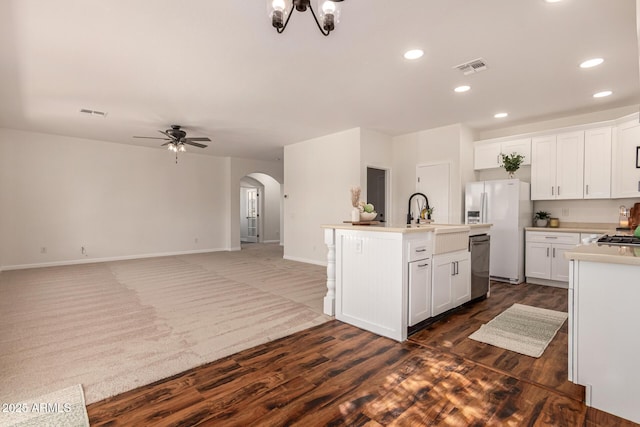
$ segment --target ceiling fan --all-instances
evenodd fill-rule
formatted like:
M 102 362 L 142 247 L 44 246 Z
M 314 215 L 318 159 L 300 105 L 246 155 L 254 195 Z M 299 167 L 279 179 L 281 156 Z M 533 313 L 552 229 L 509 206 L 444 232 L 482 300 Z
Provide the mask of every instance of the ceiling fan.
M 180 125 L 171 125 L 171 128 L 164 131 L 160 130 L 158 131 L 166 137 L 156 137 L 134 136 L 132 138 L 153 139 L 158 139 L 168 141 L 160 146 L 167 146 L 168 150 L 176 153 L 176 164 L 177 162 L 177 153 L 186 151 L 185 145 L 189 145 L 201 148 L 205 148 L 208 146 L 195 141 L 212 141 L 207 137 L 186 137 L 186 132 L 182 130 Z

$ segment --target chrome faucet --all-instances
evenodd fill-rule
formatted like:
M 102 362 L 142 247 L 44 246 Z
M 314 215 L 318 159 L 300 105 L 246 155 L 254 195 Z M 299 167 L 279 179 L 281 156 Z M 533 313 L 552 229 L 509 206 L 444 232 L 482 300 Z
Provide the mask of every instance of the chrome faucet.
M 407 224 L 409 225 L 413 219 L 413 217 L 411 213 L 411 205 L 412 199 L 416 196 L 423 196 L 426 202 L 426 209 L 429 210 L 430 208 L 428 199 L 426 195 L 422 193 L 418 192 L 411 195 L 408 202 Z M 419 223 L 420 215 L 420 213 L 418 213 L 418 218 L 416 219 L 416 223 Z

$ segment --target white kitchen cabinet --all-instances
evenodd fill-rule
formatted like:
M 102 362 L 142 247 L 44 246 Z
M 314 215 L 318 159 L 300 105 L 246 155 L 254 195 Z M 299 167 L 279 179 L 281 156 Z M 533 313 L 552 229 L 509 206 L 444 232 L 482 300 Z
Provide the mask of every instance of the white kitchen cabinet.
M 602 127 L 604 128 L 592 129 L 585 131 L 584 150 L 584 190 L 583 195 L 584 199 L 606 199 L 611 197 L 611 177 L 612 143 L 612 127 Z
M 531 200 L 539 200 L 552 199 L 556 198 L 556 135 L 550 135 L 548 136 L 536 137 L 532 139 L 532 143 L 531 148 L 532 152 L 531 179 Z
M 474 170 L 496 168 L 501 166 L 501 142 L 494 142 L 492 143 L 480 143 L 475 145 L 474 152 Z
M 545 284 L 564 287 L 569 280 L 569 261 L 565 259 L 564 253 L 575 248 L 580 241 L 580 233 L 572 233 L 537 231 L 526 231 L 526 261 L 525 274 L 529 283 Z M 543 279 L 538 281 L 534 279 Z
M 636 118 L 635 120 L 618 125 L 614 134 L 612 149 L 612 198 L 636 198 L 640 196 L 640 163 L 640 124 Z
M 523 160 L 522 165 L 531 165 L 531 138 L 521 138 L 516 140 L 505 141 L 501 143 L 501 152 L 508 155 L 515 153 L 524 156 Z
M 423 259 L 408 263 L 409 267 L 409 289 L 408 326 L 413 326 L 426 319 L 431 317 L 431 259 Z
M 432 303 L 432 316 L 435 316 L 460 305 L 470 300 L 470 265 L 469 252 L 465 250 L 435 255 L 433 257 Z
M 568 199 L 583 199 L 584 167 L 584 131 L 579 131 L 532 138 L 531 200 Z
M 517 139 L 499 142 L 479 142 L 475 145 L 474 152 L 474 170 L 497 168 L 502 165 L 501 154 L 509 155 L 515 153 L 525 156 L 522 165 L 531 165 L 531 138 L 521 138 Z

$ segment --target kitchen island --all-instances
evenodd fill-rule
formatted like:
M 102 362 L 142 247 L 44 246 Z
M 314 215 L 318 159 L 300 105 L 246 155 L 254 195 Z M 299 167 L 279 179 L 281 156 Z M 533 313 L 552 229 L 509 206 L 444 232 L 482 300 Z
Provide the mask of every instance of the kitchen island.
M 327 261 L 327 294 L 324 300 L 324 312 L 342 321 L 378 334 L 400 341 L 406 340 L 409 327 L 454 308 L 470 300 L 470 265 L 468 247 L 470 226 L 462 225 L 366 226 L 341 224 L 323 226 L 328 250 Z
M 640 247 L 598 245 L 593 243 L 576 247 L 564 254 L 570 260 L 569 303 L 569 380 L 586 387 L 585 403 L 590 406 L 633 421 L 640 424 L 640 401 L 636 387 L 640 381 L 640 369 L 636 359 L 640 351 L 640 341 L 638 337 L 640 289 Z

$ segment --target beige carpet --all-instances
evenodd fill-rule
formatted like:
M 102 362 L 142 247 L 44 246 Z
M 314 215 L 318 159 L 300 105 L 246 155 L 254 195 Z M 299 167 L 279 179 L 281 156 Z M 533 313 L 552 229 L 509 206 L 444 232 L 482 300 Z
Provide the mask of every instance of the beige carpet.
M 469 338 L 532 357 L 540 357 L 557 332 L 568 317 L 568 313 L 524 305 L 516 303 L 487 323 L 481 326 L 479 330 L 470 335 Z
M 244 245 L 243 251 L 191 255 L 2 272 L 0 278 L 0 402 L 11 402 L 78 384 L 83 386 L 88 404 L 257 345 L 327 321 L 329 317 L 322 314 L 322 302 L 326 289 L 326 271 L 324 267 L 282 260 L 282 249 L 278 244 Z

